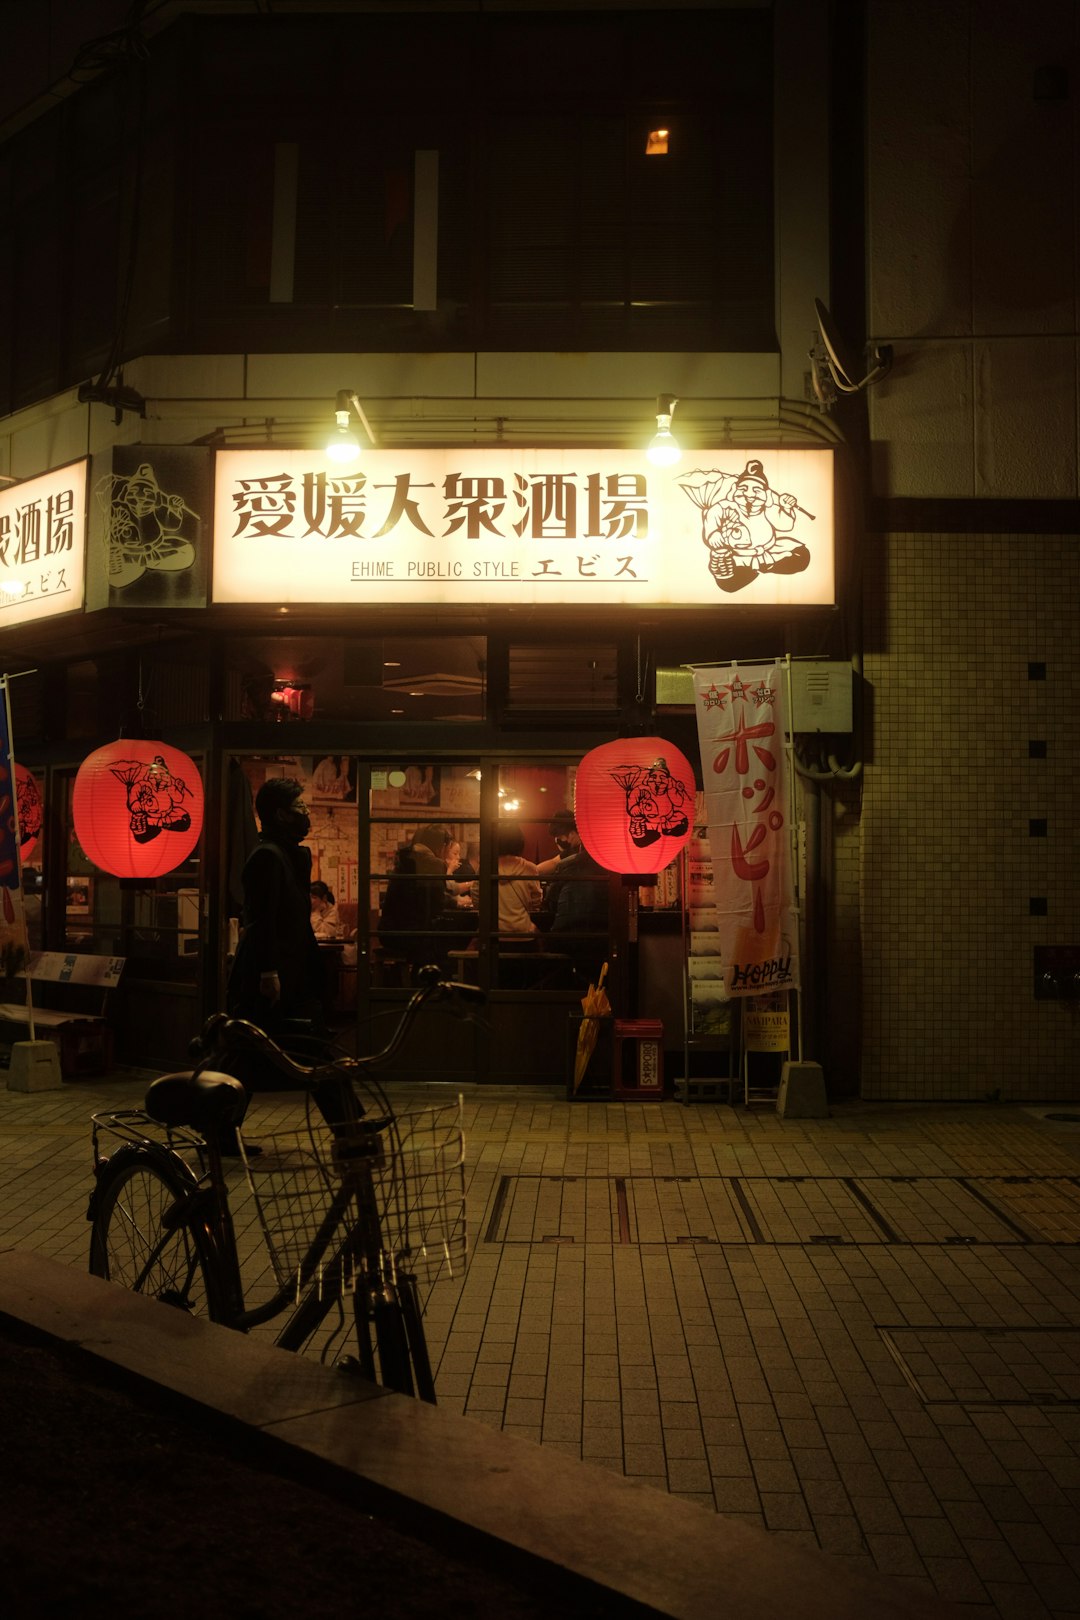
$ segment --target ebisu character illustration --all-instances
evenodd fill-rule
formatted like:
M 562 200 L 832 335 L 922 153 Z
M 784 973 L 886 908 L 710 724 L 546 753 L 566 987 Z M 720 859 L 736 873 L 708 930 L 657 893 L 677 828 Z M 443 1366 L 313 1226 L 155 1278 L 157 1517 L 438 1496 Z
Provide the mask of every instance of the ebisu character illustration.
M 741 473 L 698 470 L 678 482 L 688 497 L 702 512 L 702 540 L 709 550 L 709 569 L 718 588 L 730 594 L 742 590 L 762 573 L 793 574 L 804 571 L 811 560 L 807 546 L 792 534 L 798 512 L 809 518 L 792 493 L 777 494 L 770 486 L 761 460 L 750 459 Z
M 611 777 L 625 792 L 630 838 L 636 846 L 643 848 L 655 843 L 663 836 L 681 836 L 688 830 L 689 820 L 684 806 L 690 799 L 683 782 L 670 774 L 665 760 L 659 757 L 648 767 L 637 765 L 621 767 L 610 772 Z
M 43 824 L 44 808 L 36 780 L 29 771 L 17 767 L 18 789 L 17 793 L 18 807 L 18 834 L 24 860 L 27 853 L 27 847 L 32 846 L 41 833 Z
M 163 492 L 151 464 L 143 462 L 132 475 L 110 474 L 95 486 L 98 499 L 106 509 L 109 584 L 115 589 L 125 589 L 150 570 L 175 573 L 191 568 L 197 555 L 191 538 L 199 520 L 180 495 Z
M 184 780 L 171 772 L 162 757 L 158 754 L 150 764 L 136 760 L 123 760 L 110 767 L 111 772 L 126 788 L 131 831 L 136 842 L 147 843 L 165 832 L 186 832 L 191 826 L 190 814 L 183 808 L 183 798 L 191 793 Z

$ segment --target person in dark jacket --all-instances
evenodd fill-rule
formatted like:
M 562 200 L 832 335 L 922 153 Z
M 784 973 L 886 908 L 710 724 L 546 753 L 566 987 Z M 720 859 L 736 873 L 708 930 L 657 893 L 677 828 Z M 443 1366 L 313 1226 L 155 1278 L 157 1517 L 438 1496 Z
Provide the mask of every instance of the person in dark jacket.
M 444 824 L 430 824 L 417 830 L 409 843 L 399 848 L 384 897 L 380 916 L 379 939 L 388 956 L 405 958 L 413 969 L 434 962 L 442 967 L 442 955 L 448 942 L 432 938 L 431 931 L 440 928 L 447 909 L 447 859 L 452 842 L 450 830 Z
M 243 892 L 242 930 L 226 990 L 226 1006 L 230 1016 L 247 1019 L 278 1041 L 298 1020 L 318 1028 L 322 1019 L 323 968 L 311 921 L 310 894 L 311 852 L 301 844 L 311 829 L 301 785 L 292 778 L 270 778 L 256 793 L 255 808 L 260 824 L 259 840 L 240 873 Z M 256 1053 L 244 1053 L 237 1056 L 234 1072 L 248 1091 L 284 1089 L 290 1082 Z
M 541 920 L 551 935 L 550 946 L 568 954 L 578 975 L 586 981 L 595 981 L 601 964 L 608 956 L 609 903 L 610 874 L 598 865 L 582 844 L 572 812 L 559 811 L 553 819 L 549 829 L 556 840 L 559 856 L 540 864 L 539 871 L 548 877 Z

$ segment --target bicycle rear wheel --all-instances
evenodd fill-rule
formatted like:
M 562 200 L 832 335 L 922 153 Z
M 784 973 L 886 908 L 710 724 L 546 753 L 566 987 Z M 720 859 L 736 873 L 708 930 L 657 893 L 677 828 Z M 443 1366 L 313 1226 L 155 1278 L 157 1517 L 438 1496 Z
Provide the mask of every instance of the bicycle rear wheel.
M 160 1155 L 137 1149 L 120 1155 L 105 1169 L 96 1191 L 90 1251 L 90 1273 L 196 1316 L 218 1320 L 220 1291 L 217 1285 L 216 1258 L 211 1233 L 203 1221 L 169 1223 L 165 1217 L 191 1190 L 191 1184 Z

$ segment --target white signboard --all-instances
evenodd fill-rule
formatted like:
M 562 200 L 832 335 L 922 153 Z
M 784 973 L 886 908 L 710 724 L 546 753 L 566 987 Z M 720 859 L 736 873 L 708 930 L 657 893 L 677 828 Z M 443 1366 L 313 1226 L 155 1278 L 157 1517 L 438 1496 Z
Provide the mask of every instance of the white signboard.
M 84 598 L 86 521 L 87 461 L 83 460 L 0 491 L 0 629 L 83 607 Z
M 332 469 L 320 451 L 220 451 L 215 459 L 213 600 L 220 603 L 380 603 L 604 604 L 690 606 L 808 606 L 834 603 L 833 451 L 826 449 L 727 449 L 699 451 L 675 467 L 653 468 L 640 451 L 494 448 L 368 451 L 353 470 Z

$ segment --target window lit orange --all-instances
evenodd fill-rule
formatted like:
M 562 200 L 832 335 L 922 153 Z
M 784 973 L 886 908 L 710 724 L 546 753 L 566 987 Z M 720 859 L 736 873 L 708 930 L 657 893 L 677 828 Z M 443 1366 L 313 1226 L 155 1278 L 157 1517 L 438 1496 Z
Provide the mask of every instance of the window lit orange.
M 649 132 L 647 138 L 646 155 L 667 155 L 669 149 L 668 145 L 670 131 L 666 128 L 660 128 Z

